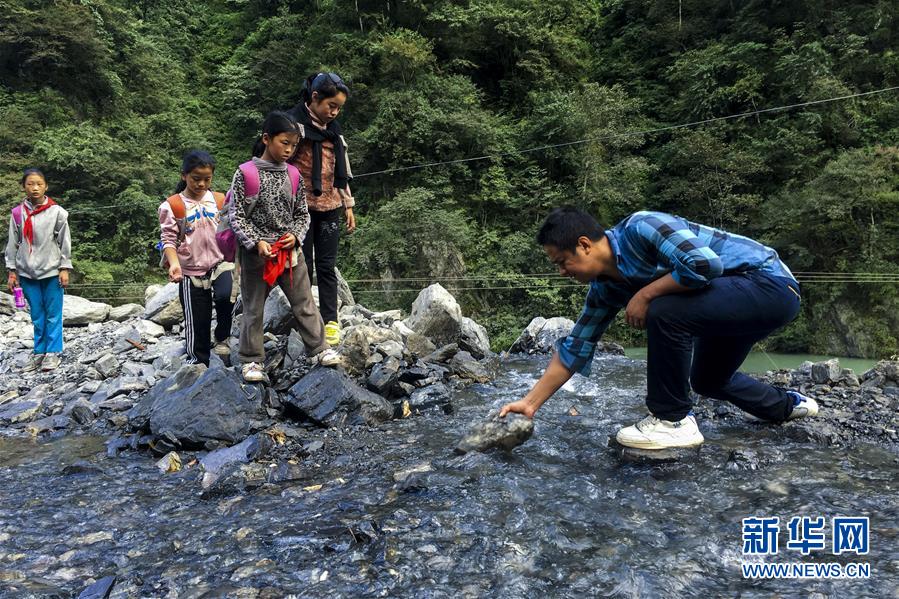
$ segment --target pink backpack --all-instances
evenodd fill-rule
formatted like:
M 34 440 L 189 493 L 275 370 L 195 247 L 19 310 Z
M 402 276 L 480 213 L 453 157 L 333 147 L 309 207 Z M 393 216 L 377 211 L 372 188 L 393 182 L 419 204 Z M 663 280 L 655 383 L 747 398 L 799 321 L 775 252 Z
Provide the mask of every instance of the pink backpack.
M 233 192 L 230 188 L 225 197 L 224 203 L 219 213 L 219 223 L 216 234 L 216 241 L 223 254 L 223 259 L 228 262 L 235 262 L 237 243 L 236 235 L 230 225 L 229 207 Z M 243 176 L 245 188 L 245 197 L 251 202 L 245 211 L 248 217 L 252 212 L 258 199 L 260 185 L 259 172 L 253 161 L 251 160 L 238 165 Z M 292 193 L 295 197 L 298 192 L 301 178 L 299 170 L 291 164 L 287 164 L 287 172 L 291 182 Z

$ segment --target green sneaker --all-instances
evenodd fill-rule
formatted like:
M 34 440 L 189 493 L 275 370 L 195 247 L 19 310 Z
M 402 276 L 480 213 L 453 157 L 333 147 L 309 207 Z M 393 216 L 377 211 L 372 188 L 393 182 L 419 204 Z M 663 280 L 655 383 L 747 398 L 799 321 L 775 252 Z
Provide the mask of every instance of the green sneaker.
M 324 326 L 325 335 L 325 339 L 328 344 L 333 347 L 339 345 L 340 341 L 340 331 L 341 333 L 340 325 L 334 321 L 330 321 Z
M 32 372 L 40 370 L 45 354 L 31 354 L 31 355 L 27 363 L 22 367 L 22 372 Z

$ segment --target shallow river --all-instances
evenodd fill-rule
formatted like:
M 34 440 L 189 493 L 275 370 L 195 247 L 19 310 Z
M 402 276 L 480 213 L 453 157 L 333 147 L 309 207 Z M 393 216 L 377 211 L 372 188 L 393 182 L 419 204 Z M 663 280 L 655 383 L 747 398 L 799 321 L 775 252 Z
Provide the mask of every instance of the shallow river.
M 112 597 L 524 597 L 774 597 L 899 597 L 899 463 L 896 455 L 870 445 L 848 452 L 802 442 L 786 427 L 699 424 L 708 440 L 696 457 L 679 462 L 650 465 L 623 461 L 607 444 L 609 434 L 643 416 L 644 363 L 605 355 L 595 360 L 592 378 L 575 378 L 538 413 L 535 437 L 510 454 L 452 456 L 451 447 L 490 407 L 520 396 L 533 383 L 546 362 L 538 360 L 511 361 L 495 384 L 474 386 L 455 396 L 455 413 L 434 412 L 368 430 L 322 438 L 338 458 L 309 456 L 299 461 L 304 478 L 231 495 L 200 498 L 196 468 L 161 476 L 149 454 L 127 453 L 115 459 L 106 459 L 103 439 L 70 436 L 40 443 L 21 439 L 0 439 L 0 592 L 1 597 L 76 597 L 90 577 L 118 576 Z M 766 562 L 868 563 L 870 579 L 745 580 L 741 572 L 743 557 L 743 517 L 780 517 L 780 551 Z M 834 516 L 870 516 L 869 554 L 832 556 L 830 523 Z M 824 516 L 828 548 L 803 555 L 785 547 L 792 516 Z M 757 469 L 727 463 L 733 449 L 756 454 Z M 426 463 L 433 469 L 398 484 L 393 474 Z M 63 468 L 80 460 L 96 466 L 63 475 Z

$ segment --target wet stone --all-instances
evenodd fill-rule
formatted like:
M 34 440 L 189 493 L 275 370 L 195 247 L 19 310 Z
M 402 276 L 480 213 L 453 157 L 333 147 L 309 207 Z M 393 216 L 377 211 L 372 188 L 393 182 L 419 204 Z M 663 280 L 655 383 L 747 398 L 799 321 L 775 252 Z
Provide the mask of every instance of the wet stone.
M 117 359 L 112 354 L 106 354 L 94 363 L 94 368 L 105 378 L 110 378 L 117 372 L 119 364 Z
M 517 414 L 509 414 L 504 418 L 500 418 L 497 412 L 485 421 L 474 426 L 469 433 L 457 445 L 455 450 L 458 455 L 476 451 L 483 452 L 495 448 L 510 450 L 528 440 L 533 433 L 534 425 L 532 420 Z
M 391 419 L 394 411 L 384 398 L 358 386 L 352 379 L 336 370 L 327 368 L 316 368 L 304 377 L 290 389 L 284 401 L 297 409 L 304 418 L 323 426 L 334 426 L 367 424 L 372 425 Z
M 682 448 L 671 448 L 655 450 L 642 449 L 623 446 L 616 441 L 614 436 L 610 436 L 609 441 L 609 447 L 613 448 L 622 462 L 640 464 L 656 464 L 689 461 L 694 461 L 698 458 L 702 445 L 694 447 Z
M 146 381 L 141 378 L 135 377 L 123 376 L 115 379 L 111 382 L 107 392 L 107 399 L 111 399 L 119 395 L 126 394 L 135 391 L 143 391 L 149 388 Z

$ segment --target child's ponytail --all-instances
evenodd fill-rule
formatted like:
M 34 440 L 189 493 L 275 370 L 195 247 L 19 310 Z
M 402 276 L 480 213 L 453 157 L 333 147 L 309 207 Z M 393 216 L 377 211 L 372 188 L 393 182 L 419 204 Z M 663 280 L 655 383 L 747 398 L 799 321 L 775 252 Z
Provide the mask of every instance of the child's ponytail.
M 214 158 L 207 152 L 200 150 L 194 150 L 184 155 L 181 170 L 181 175 L 187 175 L 196 168 L 201 167 L 211 167 L 214 172 L 216 163 Z M 174 193 L 176 194 L 180 193 L 186 189 L 186 182 L 183 176 L 176 186 Z

